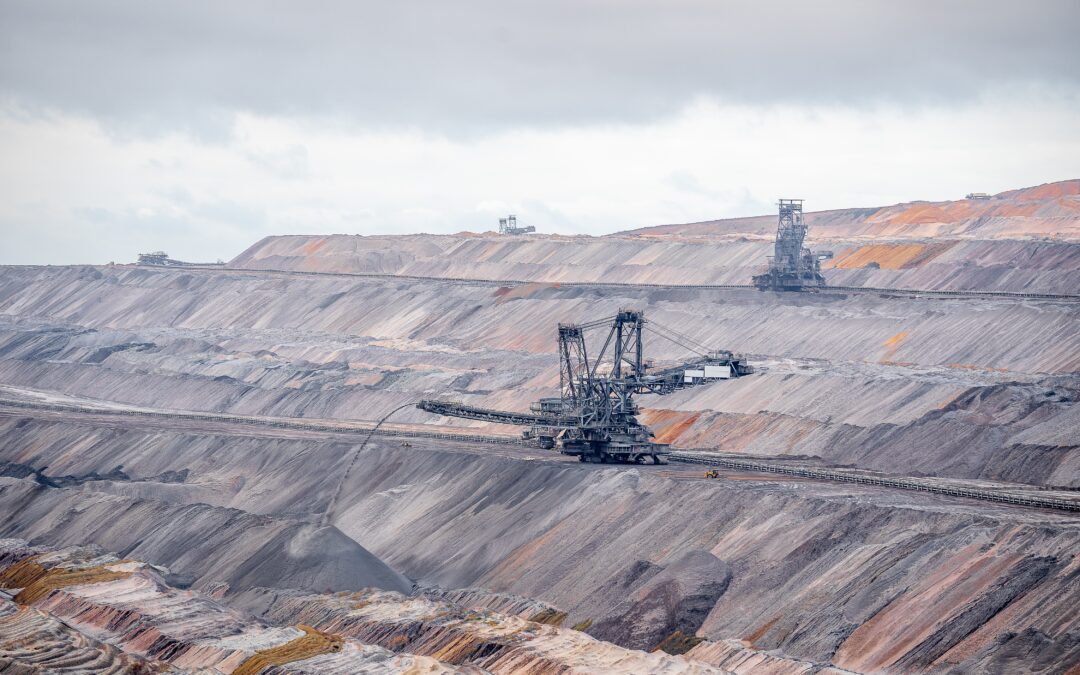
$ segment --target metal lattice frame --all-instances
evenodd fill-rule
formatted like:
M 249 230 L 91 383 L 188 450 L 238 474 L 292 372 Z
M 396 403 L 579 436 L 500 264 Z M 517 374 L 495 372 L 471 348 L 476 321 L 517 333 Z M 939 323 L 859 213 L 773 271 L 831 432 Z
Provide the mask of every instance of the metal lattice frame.
M 436 414 L 531 427 L 522 437 L 537 441 L 541 447 L 559 447 L 564 454 L 574 454 L 584 461 L 642 461 L 646 456 L 659 463 L 659 457 L 668 453 L 666 445 L 655 443 L 651 431 L 637 420 L 638 407 L 633 399 L 634 394 L 665 394 L 694 383 L 684 377 L 686 367 L 693 365 L 704 368 L 716 364 L 727 365 L 735 378 L 753 371 L 743 360 L 727 352 L 715 351 L 672 329 L 653 323 L 649 324 L 650 333 L 696 352 L 699 358 L 678 368 L 672 368 L 648 375 L 643 350 L 643 334 L 646 324 L 643 312 L 624 308 L 613 317 L 577 324 L 558 324 L 558 348 L 560 363 L 560 397 L 543 399 L 532 405 L 533 414 L 493 410 L 446 401 L 424 400 L 417 405 L 422 409 Z M 600 327 L 607 328 L 606 334 L 590 332 Z M 601 344 L 599 335 L 605 336 Z
M 768 268 L 765 274 L 755 276 L 753 280 L 755 286 L 762 290 L 799 290 L 806 286 L 824 286 L 824 278 L 820 271 L 820 260 L 804 244 L 808 228 L 803 221 L 803 199 L 780 199 L 778 203 L 779 210 L 777 232 L 774 248 L 774 255 L 770 258 Z

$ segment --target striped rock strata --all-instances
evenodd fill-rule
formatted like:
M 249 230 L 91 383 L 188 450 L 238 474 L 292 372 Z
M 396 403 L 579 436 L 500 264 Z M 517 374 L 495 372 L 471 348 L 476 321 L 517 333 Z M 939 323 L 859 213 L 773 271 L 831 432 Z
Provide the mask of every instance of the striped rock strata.
M 165 582 L 166 570 L 80 546 L 55 551 L 9 539 L 0 541 L 0 584 L 16 601 L 0 599 L 0 663 L 11 672 L 35 672 L 35 667 L 57 672 L 199 672 L 243 675 L 301 673 L 373 673 L 530 672 L 721 673 L 726 671 L 680 657 L 639 652 L 600 642 L 579 632 L 488 611 L 467 610 L 451 602 L 373 590 L 333 595 L 306 595 L 291 591 L 253 589 L 229 600 L 234 604 L 258 607 L 272 625 L 196 592 L 174 589 Z

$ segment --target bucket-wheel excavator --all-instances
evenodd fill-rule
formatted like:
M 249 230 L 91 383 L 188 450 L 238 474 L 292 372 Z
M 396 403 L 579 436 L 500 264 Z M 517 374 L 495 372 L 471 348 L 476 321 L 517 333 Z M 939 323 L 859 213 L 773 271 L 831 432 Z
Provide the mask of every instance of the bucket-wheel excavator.
M 679 389 L 721 379 L 736 378 L 754 372 L 745 360 L 726 351 L 713 351 L 688 337 L 654 322 L 647 323 L 642 312 L 626 309 L 611 317 L 581 324 L 559 324 L 558 345 L 560 357 L 560 396 L 542 399 L 532 404 L 530 413 L 494 410 L 439 400 L 424 400 L 416 405 L 420 409 L 440 415 L 529 427 L 522 436 L 544 448 L 557 448 L 564 454 L 578 456 L 581 462 L 662 463 L 662 458 L 669 452 L 666 445 L 652 441 L 654 434 L 637 420 L 638 408 L 632 397 L 636 394 L 666 394 Z M 662 337 L 697 354 L 697 359 L 651 373 L 643 352 L 643 333 L 647 327 L 651 335 Z M 609 328 L 601 347 L 590 358 L 590 331 L 605 326 Z

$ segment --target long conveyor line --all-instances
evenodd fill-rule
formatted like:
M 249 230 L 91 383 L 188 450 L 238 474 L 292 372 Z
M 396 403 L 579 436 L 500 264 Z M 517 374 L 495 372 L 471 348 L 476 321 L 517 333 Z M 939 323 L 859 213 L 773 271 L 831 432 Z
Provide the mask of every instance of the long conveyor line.
M 1037 497 L 1025 497 L 998 492 L 968 488 L 943 486 L 920 481 L 898 478 L 882 477 L 795 466 L 787 466 L 719 456 L 712 454 L 697 454 L 682 452 L 673 452 L 668 457 L 669 461 L 697 464 L 757 472 L 778 474 L 832 481 L 902 489 L 1002 503 L 1075 512 L 1080 512 L 1080 502 Z
M 377 279 L 395 279 L 424 282 L 438 282 L 484 286 L 521 286 L 531 284 L 545 284 L 574 288 L 610 288 L 680 290 L 753 290 L 755 286 L 748 284 L 680 284 L 621 282 L 557 281 L 426 276 L 382 273 L 335 272 L 303 271 L 194 265 L 170 267 L 146 265 L 132 265 L 146 269 L 212 272 L 254 273 L 293 276 L 336 276 Z M 1002 291 L 941 290 L 847 286 L 826 286 L 804 290 L 805 293 L 831 294 L 869 294 L 937 298 L 1031 299 L 1067 302 L 1080 302 L 1080 294 L 1031 293 Z
M 350 422 L 342 426 L 300 420 L 210 413 L 179 412 L 110 408 L 49 403 L 8 399 L 0 399 L 0 406 L 56 412 L 196 421 L 253 425 L 272 428 L 347 434 L 353 433 L 358 434 L 371 432 L 375 425 L 362 423 Z M 434 432 L 379 428 L 376 434 L 381 436 L 423 438 L 468 442 L 491 443 L 506 445 L 524 445 L 525 441 L 515 437 L 491 435 Z
M 924 481 L 901 478 L 882 477 L 804 467 L 790 466 L 729 457 L 707 452 L 675 451 L 668 456 L 669 461 L 773 474 L 787 475 L 828 481 L 859 484 L 923 492 L 1007 504 L 1080 513 L 1080 502 L 1039 497 L 1027 497 L 992 491 L 932 484 Z M 370 433 L 375 425 L 359 425 L 339 426 L 314 422 L 222 414 L 175 412 L 105 408 L 9 399 L 0 399 L 0 405 L 16 408 L 82 414 L 129 416 L 255 425 L 274 428 L 336 433 Z M 529 445 L 526 441 L 511 437 L 480 434 L 463 434 L 392 429 L 377 429 L 377 435 L 391 437 L 419 438 L 505 445 Z

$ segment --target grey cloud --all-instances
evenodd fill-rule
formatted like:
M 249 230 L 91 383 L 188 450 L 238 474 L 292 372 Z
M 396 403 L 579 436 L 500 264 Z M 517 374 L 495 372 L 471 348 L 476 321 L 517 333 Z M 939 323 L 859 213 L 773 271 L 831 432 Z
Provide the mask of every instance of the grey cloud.
M 501 0 L 358 2 L 152 2 L 7 0 L 0 5 L 0 85 L 9 105 L 89 114 L 105 121 L 114 134 L 140 135 L 180 130 L 212 142 L 227 136 L 234 112 L 313 117 L 366 128 L 417 128 L 431 133 L 476 134 L 517 126 L 577 125 L 642 122 L 671 113 L 700 95 L 737 103 L 914 104 L 970 99 L 994 84 L 1036 83 L 1076 91 L 1080 82 L 1080 51 L 1073 31 L 1080 22 L 1080 4 L 1074 0 L 849 2 L 730 2 L 671 0 L 550 0 L 524 3 Z
M 228 227 L 253 231 L 257 231 L 266 224 L 266 214 L 262 209 L 251 207 L 229 200 L 217 200 L 212 202 L 195 204 L 190 210 L 191 215 L 219 227 Z
M 533 198 L 525 198 L 521 204 L 523 213 L 529 215 L 519 215 L 519 223 L 524 226 L 531 225 L 580 233 L 584 230 L 582 223 L 572 218 L 563 211 L 552 206 L 541 199 Z M 495 229 L 495 225 L 488 225 L 489 229 Z
M 266 171 L 282 179 L 293 180 L 306 179 L 309 175 L 309 156 L 306 147 L 298 145 L 294 145 L 280 151 L 247 152 L 245 156 L 252 163 Z
M 695 175 L 689 172 L 680 170 L 669 174 L 665 180 L 666 184 L 678 190 L 691 194 L 708 197 L 716 196 L 717 190 L 706 187 Z

